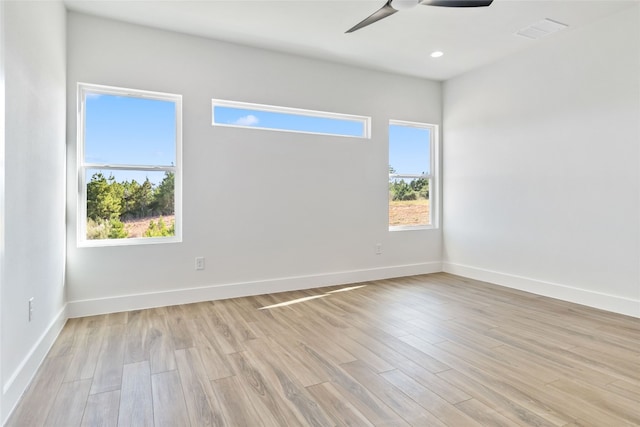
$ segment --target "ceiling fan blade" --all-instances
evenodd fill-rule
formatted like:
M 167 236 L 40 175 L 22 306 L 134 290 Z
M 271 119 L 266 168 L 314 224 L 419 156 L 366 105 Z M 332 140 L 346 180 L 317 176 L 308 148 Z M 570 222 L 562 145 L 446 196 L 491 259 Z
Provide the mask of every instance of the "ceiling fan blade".
M 381 8 L 365 19 L 356 25 L 345 32 L 346 33 L 351 33 L 387 17 L 397 12 L 397 10 L 390 6 L 392 0 L 388 0 L 386 4 Z
M 453 7 L 485 7 L 491 5 L 493 0 L 424 0 L 420 3 L 423 5 L 430 6 Z

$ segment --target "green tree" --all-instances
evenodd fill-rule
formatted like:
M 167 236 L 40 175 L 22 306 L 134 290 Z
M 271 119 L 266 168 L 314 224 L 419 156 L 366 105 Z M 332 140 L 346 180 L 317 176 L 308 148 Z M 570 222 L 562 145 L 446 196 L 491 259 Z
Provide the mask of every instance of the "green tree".
M 391 185 L 391 196 L 393 201 L 413 200 L 417 200 L 417 194 L 406 181 L 402 180 L 396 180 Z
M 164 237 L 171 236 L 175 235 L 175 221 L 173 221 L 170 227 L 167 227 L 162 217 L 160 217 L 157 223 L 152 220 L 149 224 L 148 228 L 143 235 L 146 237 Z
M 152 207 L 154 212 L 161 215 L 169 215 L 174 214 L 175 209 L 174 206 L 175 182 L 175 176 L 173 172 L 165 172 L 165 175 L 162 181 L 154 191 Z
M 115 218 L 111 218 L 108 223 L 109 225 L 108 238 L 114 239 L 127 238 L 129 233 L 125 230 L 124 225 L 119 219 Z
M 96 220 L 100 219 L 107 220 L 120 217 L 121 209 L 121 185 L 115 182 L 115 178 L 111 176 L 107 179 L 103 174 L 98 172 L 93 175 L 90 181 L 87 185 L 87 217 Z
M 429 195 L 429 180 L 425 178 L 420 178 L 410 181 L 409 185 L 413 191 L 417 193 L 419 197 L 423 198 L 428 199 Z
M 91 240 L 98 239 L 111 239 L 128 238 L 128 232 L 126 231 L 122 222 L 116 218 L 112 218 L 107 220 L 100 218 L 96 220 L 89 218 L 87 220 L 87 239 Z
M 137 216 L 135 210 L 136 206 L 135 199 L 136 195 L 139 191 L 140 185 L 135 179 L 130 181 L 125 181 L 121 183 L 123 189 L 122 196 L 121 204 L 122 208 L 121 218 L 124 219 L 134 218 Z
M 135 217 L 143 217 L 150 216 L 152 212 L 152 203 L 154 199 L 153 194 L 153 185 L 147 177 L 144 182 L 140 186 L 135 189 L 133 196 L 133 208 L 132 210 Z

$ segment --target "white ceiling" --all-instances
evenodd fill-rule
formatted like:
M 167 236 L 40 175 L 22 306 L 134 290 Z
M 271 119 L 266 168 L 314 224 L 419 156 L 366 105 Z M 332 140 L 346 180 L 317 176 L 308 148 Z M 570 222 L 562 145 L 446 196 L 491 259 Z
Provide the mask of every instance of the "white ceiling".
M 587 25 L 635 4 L 640 0 L 495 0 L 490 7 L 461 9 L 426 6 L 422 5 L 396 14 L 349 35 L 344 32 L 382 6 L 386 0 L 235 0 L 231 1 L 215 0 L 204 1 L 176 0 L 169 1 L 143 0 L 100 1 L 90 0 L 64 0 L 68 9 L 148 26 L 242 44 L 403 74 L 438 80 L 445 80 L 539 43 L 548 43 L 565 33 Z M 538 40 L 530 40 L 513 34 L 520 29 L 544 18 L 549 18 L 569 25 L 568 29 Z M 444 57 L 433 59 L 428 55 L 435 50 L 445 51 Z

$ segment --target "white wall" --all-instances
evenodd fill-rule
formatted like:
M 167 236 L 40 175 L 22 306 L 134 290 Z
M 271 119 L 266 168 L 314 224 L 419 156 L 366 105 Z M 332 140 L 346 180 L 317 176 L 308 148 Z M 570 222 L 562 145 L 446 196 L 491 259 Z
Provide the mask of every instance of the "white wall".
M 4 280 L 4 238 L 5 234 L 4 227 L 5 206 L 4 202 L 5 196 L 5 164 L 4 160 L 5 150 L 5 53 L 5 37 L 4 14 L 4 2 L 0 2 L 0 307 L 2 307 L 2 291 Z M 0 314 L 0 384 L 2 384 L 2 337 L 1 333 L 2 329 L 2 317 Z M 4 411 L 3 410 L 3 394 L 0 390 L 0 425 L 2 424 Z
M 441 235 L 439 230 L 389 233 L 387 223 L 387 127 L 389 118 L 441 124 L 441 84 L 219 42 L 71 13 L 68 28 L 68 152 L 69 171 L 67 279 L 70 316 L 76 315 L 321 285 L 435 271 L 441 269 Z M 76 82 L 83 82 L 183 94 L 184 194 L 183 244 L 76 248 L 76 115 Z M 227 128 L 211 127 L 211 98 L 217 98 L 372 116 L 374 138 L 367 140 Z M 206 256 L 206 271 L 194 271 L 195 256 Z M 374 255 L 374 244 L 383 243 L 383 255 Z
M 3 407 L 2 422 L 6 418 L 37 368 L 64 323 L 65 194 L 65 50 L 66 12 L 60 2 L 4 2 L 6 95 L 5 172 L 5 269 L 1 286 L 1 321 Z M 34 296 L 35 318 L 28 322 L 28 300 Z
M 444 86 L 444 165 L 444 258 L 447 271 L 640 317 L 640 180 L 640 12 L 637 5 L 621 13 L 574 32 L 561 33 L 537 42 L 538 46 L 494 64 L 446 82 Z

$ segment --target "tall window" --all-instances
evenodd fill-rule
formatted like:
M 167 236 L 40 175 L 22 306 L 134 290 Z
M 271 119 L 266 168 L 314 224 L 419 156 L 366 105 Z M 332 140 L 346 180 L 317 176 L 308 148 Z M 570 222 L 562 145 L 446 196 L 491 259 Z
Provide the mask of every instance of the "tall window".
M 437 126 L 419 123 L 396 121 L 390 121 L 389 128 L 389 226 L 391 230 L 431 227 L 433 223 L 434 162 L 435 139 L 437 132 Z
M 78 207 L 78 243 L 83 246 L 148 243 L 181 241 L 181 95 L 170 94 L 84 84 L 79 84 L 78 155 L 79 200 Z

